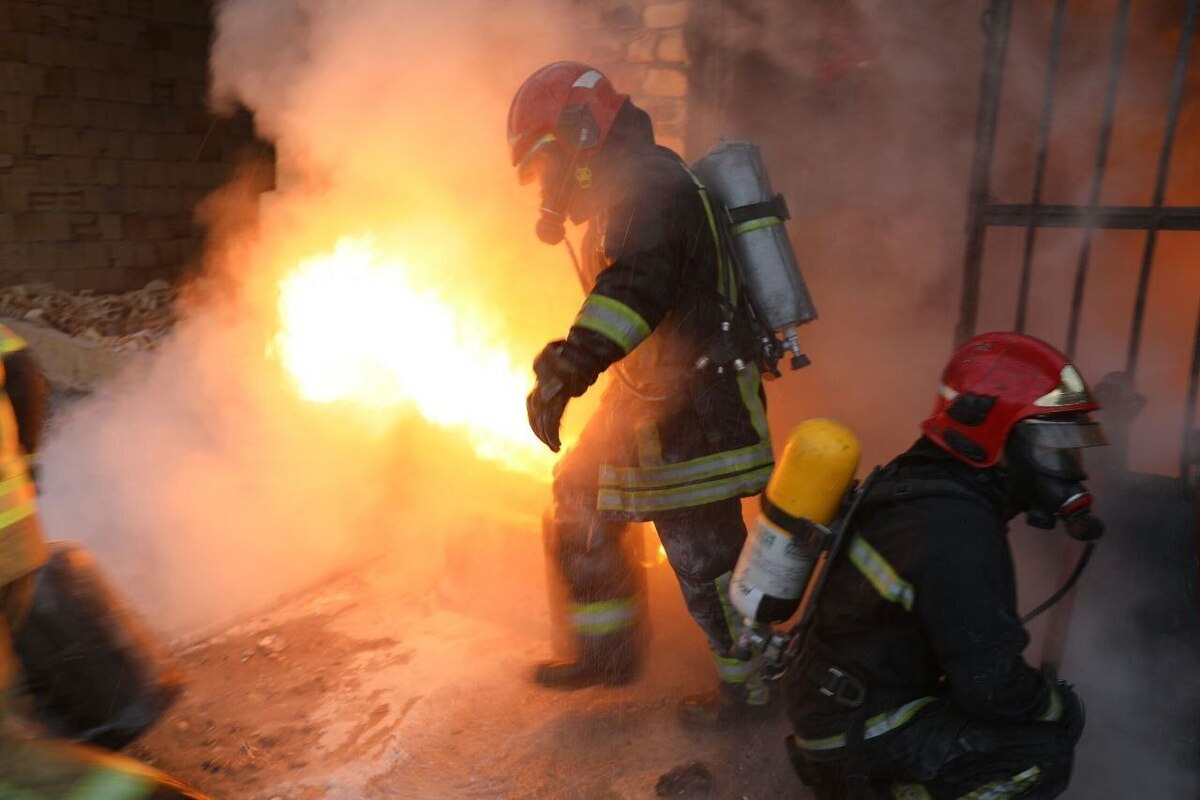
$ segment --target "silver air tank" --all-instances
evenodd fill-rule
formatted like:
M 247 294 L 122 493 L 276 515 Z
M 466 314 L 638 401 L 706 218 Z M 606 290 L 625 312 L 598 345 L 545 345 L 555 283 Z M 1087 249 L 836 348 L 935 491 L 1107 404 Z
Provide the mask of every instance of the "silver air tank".
M 818 317 L 783 223 L 789 217 L 783 197 L 774 193 L 757 145 L 747 141 L 722 141 L 692 167 L 718 206 L 716 213 L 720 214 L 729 233 L 741 281 L 763 322 L 782 335 L 785 347 L 791 351 L 793 368 L 807 363 L 798 343 L 796 328 Z

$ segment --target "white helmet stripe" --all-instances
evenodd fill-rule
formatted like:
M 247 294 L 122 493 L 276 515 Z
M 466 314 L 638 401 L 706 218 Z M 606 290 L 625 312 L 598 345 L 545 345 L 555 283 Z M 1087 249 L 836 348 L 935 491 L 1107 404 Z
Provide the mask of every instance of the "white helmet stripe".
M 572 85 L 572 88 L 580 87 L 587 88 L 594 88 L 597 83 L 604 77 L 598 70 L 589 70 L 578 77 Z

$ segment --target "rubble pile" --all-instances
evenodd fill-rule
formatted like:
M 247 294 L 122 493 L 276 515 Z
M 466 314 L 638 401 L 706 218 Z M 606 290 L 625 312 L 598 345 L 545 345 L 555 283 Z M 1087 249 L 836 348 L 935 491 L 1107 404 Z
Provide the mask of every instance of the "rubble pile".
M 0 288 L 0 316 L 48 327 L 117 351 L 153 350 L 170 330 L 175 321 L 174 305 L 179 290 L 165 281 L 155 280 L 138 290 L 116 295 L 96 294 L 88 290 L 68 292 L 48 283 L 22 284 Z

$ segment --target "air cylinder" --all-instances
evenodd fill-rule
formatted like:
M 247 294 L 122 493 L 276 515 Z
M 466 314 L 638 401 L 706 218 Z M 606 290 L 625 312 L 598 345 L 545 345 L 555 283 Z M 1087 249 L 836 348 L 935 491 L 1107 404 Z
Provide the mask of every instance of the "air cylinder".
M 818 561 L 833 543 L 828 527 L 837 515 L 859 465 L 861 449 L 851 429 L 834 420 L 818 418 L 805 421 L 793 429 L 762 497 L 762 510 L 752 526 L 736 567 L 729 592 L 734 606 L 746 619 L 759 623 L 785 622 L 797 611 Z

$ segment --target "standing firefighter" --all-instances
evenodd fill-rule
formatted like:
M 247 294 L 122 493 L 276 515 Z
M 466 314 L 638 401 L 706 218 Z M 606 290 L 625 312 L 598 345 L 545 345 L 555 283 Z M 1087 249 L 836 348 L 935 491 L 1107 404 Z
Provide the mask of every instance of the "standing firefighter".
M 33 592 L 34 574 L 45 562 L 48 555 L 36 509 L 36 492 L 28 469 L 39 443 L 46 401 L 45 383 L 37 364 L 22 339 L 6 327 L 0 326 L 0 533 L 0 797 L 27 800 L 91 799 L 102 800 L 158 800 L 203 799 L 167 776 L 124 757 L 64 743 L 19 737 L 10 731 L 9 707 L 19 667 L 13 651 L 13 635 L 24 617 Z
M 538 70 L 519 88 L 508 116 L 508 142 L 522 182 L 539 181 L 543 200 L 537 235 L 551 245 L 563 241 L 565 220 L 588 222 L 580 274 L 587 296 L 565 340 L 551 342 L 534 361 L 537 383 L 528 400 L 529 420 L 535 434 L 553 450 L 559 450 L 559 423 L 568 399 L 582 395 L 606 369 L 615 377 L 577 443 L 555 469 L 554 504 L 545 517 L 546 550 L 552 577 L 564 584 L 575 658 L 538 665 L 535 680 L 558 689 L 624 683 L 634 677 L 642 651 L 642 574 L 630 541 L 630 521 L 653 521 L 681 586 L 688 609 L 706 634 L 721 678 L 720 690 L 682 700 L 679 714 L 686 725 L 725 725 L 768 699 L 754 663 L 731 655 L 740 625 L 728 602 L 728 583 L 746 534 L 739 498 L 762 491 L 773 465 L 758 369 L 739 360 L 735 369 L 723 351 L 742 336 L 737 283 L 731 261 L 724 255 L 711 200 L 677 154 L 655 143 L 650 119 L 597 70 L 575 62 L 557 62 Z
M 973 338 L 955 353 L 944 372 L 936 409 L 923 424 L 924 437 L 884 469 L 867 493 L 846 534 L 850 538 L 817 603 L 813 627 L 786 678 L 787 706 L 798 734 L 788 741 L 795 764 L 820 798 L 1051 798 L 1068 785 L 1074 747 L 1083 727 L 1082 705 L 1068 686 L 1029 666 L 1021 656 L 1029 638 L 1017 613 L 1014 569 L 1005 524 L 1021 511 L 1037 527 L 1052 528 L 1061 520 L 1070 534 L 1086 541 L 1098 537 L 1103 527 L 1090 513 L 1092 498 L 1085 487 L 1079 448 L 1106 443 L 1099 426 L 1088 414 L 1098 408 L 1078 372 L 1061 353 L 1037 339 L 1013 333 L 992 333 Z

